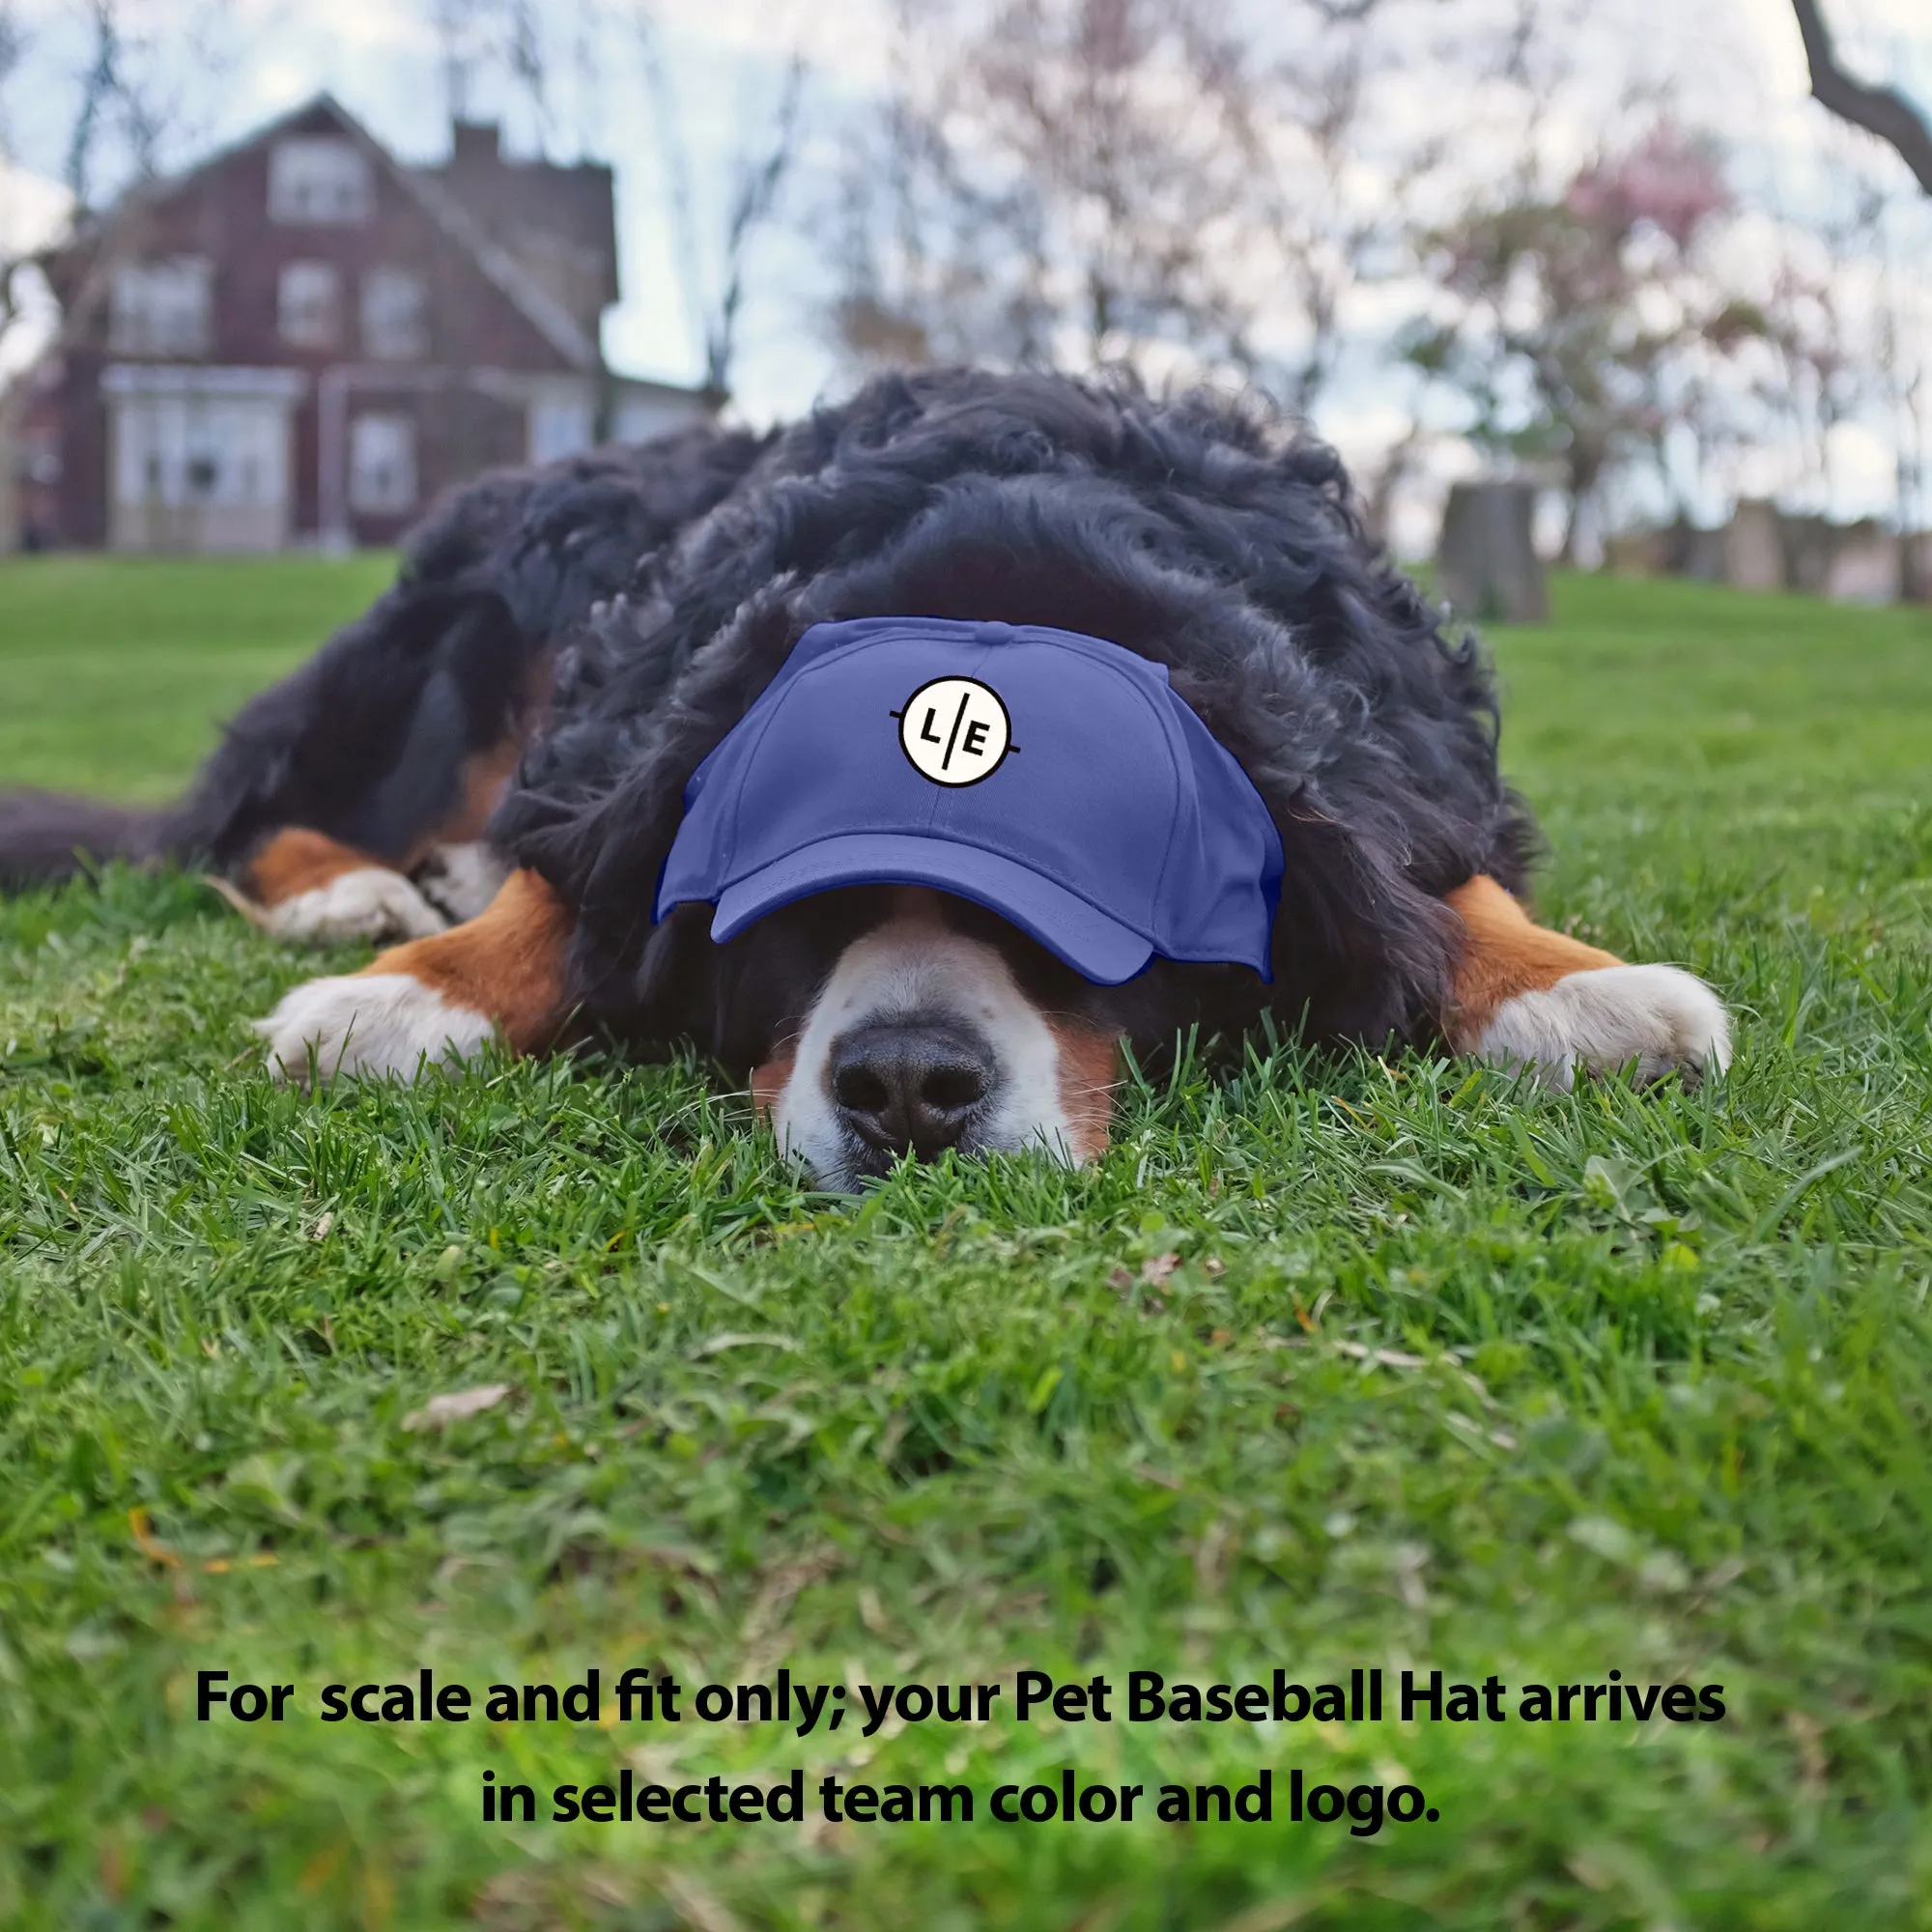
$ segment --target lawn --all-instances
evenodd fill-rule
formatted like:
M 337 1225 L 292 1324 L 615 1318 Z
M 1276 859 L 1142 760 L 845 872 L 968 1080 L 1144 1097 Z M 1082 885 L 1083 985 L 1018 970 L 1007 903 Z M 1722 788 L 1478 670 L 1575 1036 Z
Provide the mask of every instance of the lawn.
M 318 963 L 273 948 L 187 878 L 133 876 L 0 906 L 0 1913 L 19 1927 L 632 1927 L 1814 1928 L 1932 1926 L 1932 612 L 1861 612 L 1691 586 L 1563 580 L 1553 625 L 1502 635 L 1507 761 L 1548 831 L 1544 914 L 1629 955 L 1689 963 L 1735 1003 L 1738 1063 L 1716 1090 L 1548 1094 L 1417 1056 L 1313 1061 L 1286 1043 L 1220 1085 L 1193 1069 L 1131 1092 L 1107 1159 L 1073 1176 L 1019 1158 L 902 1173 L 860 1201 L 810 1196 L 696 1065 L 507 1065 L 419 1092 L 354 1087 L 314 1101 L 267 1082 L 243 1024 Z M 56 560 L 0 569 L 0 776 L 161 794 L 190 767 L 218 713 L 367 595 L 378 565 L 128 566 Z M 1055 1786 L 1068 1765 L 1087 1782 L 1276 1784 L 1274 1823 L 551 1823 L 554 1785 L 762 1776 Z M 1510 1687 L 1506 1721 L 1015 1721 L 1016 1672 L 1266 1683 L 1274 1666 L 1312 1683 L 1380 1665 Z M 603 1722 L 322 1723 L 323 1684 L 571 1682 L 603 1670 Z M 609 1687 L 633 1664 L 696 1685 L 794 1679 L 854 1686 L 845 1728 L 614 1719 Z M 1721 1686 L 1722 1721 L 1524 1721 L 1520 1687 L 1609 1682 Z M 1282 1816 L 1291 1768 L 1314 1783 L 1420 1785 L 1439 1817 L 1363 1835 Z M 859 1685 L 1003 1683 L 987 1724 L 895 1721 L 858 1738 Z M 196 1721 L 201 1669 L 300 1687 L 285 1722 Z M 544 1796 L 540 1823 L 484 1822 L 484 1771 Z M 432 1398 L 496 1385 L 501 1400 L 438 1427 Z
M 56 557 L 0 565 L 0 784 L 63 786 L 149 804 L 169 797 L 212 741 L 213 724 L 312 650 L 323 635 L 362 609 L 392 577 L 394 559 L 373 553 L 341 559 L 311 557 L 241 562 Z

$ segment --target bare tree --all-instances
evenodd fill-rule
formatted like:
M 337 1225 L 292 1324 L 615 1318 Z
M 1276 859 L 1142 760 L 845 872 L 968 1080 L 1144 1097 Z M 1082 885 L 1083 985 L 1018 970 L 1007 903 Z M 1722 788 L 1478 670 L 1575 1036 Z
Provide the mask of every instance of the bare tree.
M 1225 374 L 1260 384 L 1298 415 L 1313 417 L 1387 326 L 1371 298 L 1379 286 L 1415 270 L 1409 238 L 1427 209 L 1448 203 L 1476 82 L 1510 98 L 1519 119 L 1548 77 L 1530 69 L 1521 20 L 1469 27 L 1432 0 L 1278 0 L 1266 10 L 1213 0 L 902 0 L 886 111 L 858 134 L 848 171 L 836 339 L 855 364 L 962 357 L 1079 366 L 1118 360 L 1155 373 Z M 1415 424 L 1391 438 L 1402 451 L 1392 489 L 1428 440 Z M 1431 62 L 1447 63 L 1454 85 L 1430 76 Z
M 1898 154 L 1927 194 L 1932 194 L 1932 120 L 1898 90 L 1860 81 L 1843 68 L 1818 0 L 1792 0 L 1807 60 L 1812 95 L 1829 112 L 1886 142 Z
M 556 20 L 547 18 L 539 0 L 429 0 L 428 12 L 438 46 L 446 112 L 452 122 L 468 120 L 475 111 L 485 84 L 494 75 L 507 81 L 511 96 L 527 106 L 539 145 L 547 154 L 561 132 L 554 81 Z
M 0 237 L 0 342 L 17 320 L 20 306 L 19 278 L 23 263 Z M 26 47 L 25 34 L 12 6 L 0 7 L 0 99 L 22 61 Z M 4 138 L 4 123 L 0 123 L 0 164 L 9 158 L 7 143 Z
M 136 71 L 137 54 L 130 49 L 119 0 L 88 0 L 83 16 L 88 38 L 87 57 L 79 73 L 73 110 L 63 144 L 62 172 L 77 219 L 96 207 L 109 180 L 102 152 L 118 138 L 133 166 L 118 170 L 113 185 L 154 175 L 166 112 L 158 93 Z M 26 283 L 40 271 L 43 249 L 36 243 L 9 245 L 0 241 L 0 340 L 22 321 Z M 31 44 L 12 9 L 0 12 L 0 90 L 25 69 Z M 0 159 L 11 158 L 6 141 L 0 139 Z
M 730 166 L 730 183 L 715 267 L 709 267 L 700 237 L 690 154 L 683 133 L 676 93 L 656 23 L 647 13 L 639 16 L 638 33 L 653 110 L 652 117 L 668 188 L 685 302 L 704 355 L 703 387 L 721 397 L 729 394 L 753 254 L 761 233 L 776 221 L 783 189 L 798 158 L 807 71 L 803 57 L 795 52 L 786 65 L 772 113 L 770 137 L 761 145 L 741 147 Z
M 128 0 L 84 0 L 78 14 L 86 36 L 86 56 L 73 83 L 72 108 L 62 143 L 62 179 L 71 198 L 72 225 L 79 227 L 111 201 L 157 176 L 170 144 L 192 129 L 183 106 L 183 63 L 206 75 L 221 55 L 205 36 L 176 56 L 129 30 Z M 52 250 L 38 244 L 0 252 L 0 339 L 22 319 L 25 284 L 43 270 Z M 0 88 L 27 71 L 30 45 L 11 13 L 0 11 Z M 95 265 L 94 279 L 112 270 L 104 256 Z M 0 140 L 0 158 L 7 158 L 7 144 Z
M 157 88 L 137 74 L 120 0 L 90 0 L 85 11 L 90 43 L 88 60 L 81 75 L 79 97 L 66 148 L 64 179 L 78 211 L 94 209 L 101 192 L 100 150 L 110 134 L 118 130 L 127 146 L 134 181 L 152 179 L 157 171 L 157 159 L 165 117 Z
M 192 145 L 206 133 L 201 120 L 229 57 L 226 11 L 218 4 L 201 11 L 183 40 L 137 31 L 138 11 L 130 0 L 74 0 L 69 16 L 80 30 L 84 52 L 77 69 L 67 70 L 60 36 L 43 32 L 33 42 L 21 31 L 16 15 L 0 0 L 0 87 L 32 84 L 66 101 L 59 147 L 61 178 L 70 197 L 66 233 L 0 239 L 0 346 L 59 300 L 51 346 L 58 351 L 77 318 L 93 315 L 120 265 L 142 247 L 144 229 L 137 217 L 119 219 L 109 240 L 66 259 L 67 275 L 56 292 L 56 267 L 66 243 L 94 225 L 94 218 L 162 171 L 177 149 Z M 9 496 L 18 478 L 13 433 L 23 402 L 17 384 L 0 395 L 0 498 Z M 0 501 L 0 548 L 14 541 L 14 521 L 11 505 Z M 0 160 L 12 160 L 5 125 L 0 122 Z
M 1250 48 L 1227 29 L 1215 0 L 1012 0 L 945 5 L 901 0 L 892 96 L 877 135 L 861 145 L 850 165 L 843 291 L 836 318 L 842 346 L 855 360 L 980 356 L 1020 364 L 1129 362 L 1147 368 L 1169 355 L 1218 365 L 1241 361 L 1260 289 L 1240 273 L 1241 227 L 1252 154 L 1243 126 L 1251 104 Z
M 1351 186 L 1364 159 L 1366 114 L 1374 82 L 1386 72 L 1387 50 L 1375 37 L 1384 0 L 1302 0 L 1282 12 L 1283 46 L 1258 61 L 1230 64 L 1224 87 L 1236 106 L 1236 125 L 1248 159 L 1251 218 L 1278 268 L 1280 290 L 1299 326 L 1293 342 L 1270 349 L 1246 341 L 1236 343 L 1241 372 L 1267 384 L 1295 415 L 1309 417 L 1335 372 L 1345 340 L 1350 298 L 1371 272 L 1371 258 L 1399 235 L 1406 206 L 1406 186 L 1431 164 L 1433 143 L 1403 153 L 1367 196 Z

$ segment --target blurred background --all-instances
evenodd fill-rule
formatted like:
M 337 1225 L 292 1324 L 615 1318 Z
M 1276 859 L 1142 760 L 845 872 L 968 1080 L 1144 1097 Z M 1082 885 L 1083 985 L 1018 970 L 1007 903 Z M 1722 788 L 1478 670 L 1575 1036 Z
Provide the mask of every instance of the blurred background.
M 774 423 L 886 365 L 964 359 L 1257 384 L 1343 449 L 1368 517 L 1405 557 L 1440 554 L 1445 585 L 1472 615 L 1537 615 L 1544 560 L 1881 603 L 1932 596 L 1932 11 L 1923 0 L 0 0 L 0 548 L 208 552 L 386 546 L 438 492 L 493 463 L 549 458 L 711 412 Z

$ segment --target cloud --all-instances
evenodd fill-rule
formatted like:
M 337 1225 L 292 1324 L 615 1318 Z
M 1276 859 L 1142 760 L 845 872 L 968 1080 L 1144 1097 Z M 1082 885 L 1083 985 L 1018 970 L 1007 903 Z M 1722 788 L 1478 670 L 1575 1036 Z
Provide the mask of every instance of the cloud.
M 68 221 L 71 198 L 60 185 L 0 159 L 0 260 L 15 259 L 45 246 L 57 239 Z M 0 389 L 39 356 L 52 338 L 58 320 L 58 308 L 38 272 L 23 275 L 15 292 L 20 312 L 0 335 Z

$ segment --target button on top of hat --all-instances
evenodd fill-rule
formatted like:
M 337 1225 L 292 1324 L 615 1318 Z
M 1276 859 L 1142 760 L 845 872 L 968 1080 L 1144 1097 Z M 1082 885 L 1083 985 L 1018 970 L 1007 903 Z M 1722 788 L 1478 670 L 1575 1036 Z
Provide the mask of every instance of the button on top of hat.
M 977 625 L 974 634 L 974 641 L 984 646 L 1001 646 L 1009 643 L 1013 637 L 1013 626 L 1004 621 L 986 621 Z

